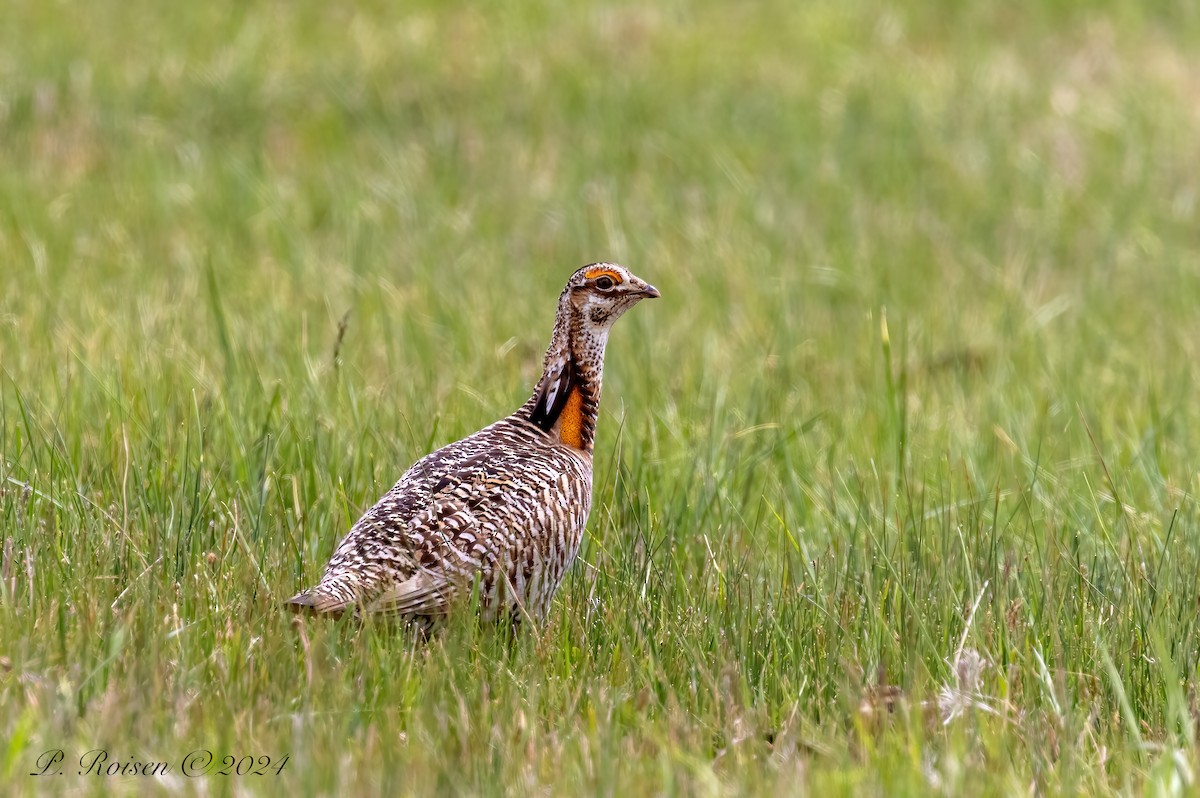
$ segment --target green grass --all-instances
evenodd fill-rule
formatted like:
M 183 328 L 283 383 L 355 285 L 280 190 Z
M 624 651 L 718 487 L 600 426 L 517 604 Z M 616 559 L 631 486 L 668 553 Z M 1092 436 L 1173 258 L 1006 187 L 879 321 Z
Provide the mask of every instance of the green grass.
M 746 3 L 510 4 L 32 2 L 15 0 L 0 12 L 0 793 L 323 794 L 1163 794 L 1200 790 L 1200 505 L 1200 311 L 1200 15 L 1190 2 L 925 3 L 913 10 L 875 0 Z M 372 624 L 294 623 L 279 603 L 315 577 L 347 526 L 419 456 L 509 412 L 529 395 L 563 280 L 581 263 L 619 260 L 663 290 L 617 325 L 609 350 L 589 536 L 545 626 L 513 641 L 461 620 L 426 647 Z M 291 758 L 280 775 L 182 779 L 178 762 L 190 751 Z M 986 657 L 974 708 L 943 724 L 935 705 L 964 650 Z M 78 777 L 78 756 L 98 747 L 114 758 L 173 762 L 170 779 Z M 27 776 L 47 749 L 66 751 L 65 776 Z

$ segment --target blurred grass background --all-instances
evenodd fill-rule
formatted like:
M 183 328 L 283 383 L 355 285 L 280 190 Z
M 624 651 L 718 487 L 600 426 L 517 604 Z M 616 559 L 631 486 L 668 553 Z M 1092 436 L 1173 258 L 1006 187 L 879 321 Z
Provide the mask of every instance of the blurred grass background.
M 953 2 L 555 3 L 80 3 L 14 1 L 0 8 L 0 778 L 13 794 L 88 793 L 509 794 L 1168 794 L 1196 790 L 1200 517 L 1195 367 L 1200 349 L 1200 10 L 1188 2 Z M 347 526 L 418 456 L 512 411 L 532 389 L 562 283 L 579 264 L 617 259 L 664 292 L 620 322 L 609 349 L 590 535 L 546 627 L 510 644 L 465 622 L 424 648 L 385 628 L 291 622 L 278 603 L 313 579 Z M 291 758 L 280 776 L 183 778 L 176 763 L 192 749 Z M 89 749 L 176 765 L 165 779 L 79 777 L 74 762 Z M 65 750 L 67 778 L 29 777 L 40 752 Z M 979 683 L 959 675 L 963 650 L 985 658 Z

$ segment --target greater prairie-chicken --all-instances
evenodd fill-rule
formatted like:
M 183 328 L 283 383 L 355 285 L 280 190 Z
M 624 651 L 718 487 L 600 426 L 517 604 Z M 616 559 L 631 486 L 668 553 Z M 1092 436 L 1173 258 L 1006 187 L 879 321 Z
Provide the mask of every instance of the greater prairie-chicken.
M 611 324 L 638 301 L 659 296 L 659 291 L 617 264 L 595 263 L 575 271 L 560 295 L 551 341 L 545 355 L 543 372 L 532 396 L 515 413 L 418 460 L 383 497 L 358 520 L 336 548 L 318 585 L 289 599 L 290 606 L 322 613 L 388 613 L 430 624 L 476 590 L 483 618 L 542 618 L 579 547 L 591 506 L 592 453 L 601 391 L 604 352 Z

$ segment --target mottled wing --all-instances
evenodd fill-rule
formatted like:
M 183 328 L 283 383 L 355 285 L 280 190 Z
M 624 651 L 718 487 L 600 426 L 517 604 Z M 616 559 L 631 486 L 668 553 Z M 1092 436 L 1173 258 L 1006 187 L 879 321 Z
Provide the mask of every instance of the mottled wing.
M 465 501 L 443 495 L 411 520 L 406 531 L 406 537 L 415 554 L 416 571 L 410 576 L 389 586 L 365 606 L 364 610 L 373 613 L 430 616 L 446 614 L 452 603 L 482 566 L 486 554 L 478 540 L 479 521 Z

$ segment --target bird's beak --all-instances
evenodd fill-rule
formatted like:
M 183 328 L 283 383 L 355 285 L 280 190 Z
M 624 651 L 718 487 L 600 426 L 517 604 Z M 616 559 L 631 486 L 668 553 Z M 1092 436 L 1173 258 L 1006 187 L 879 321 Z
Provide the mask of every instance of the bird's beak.
M 653 286 L 649 284 L 644 284 L 644 285 L 639 292 L 644 298 L 659 298 L 661 295 L 659 291 Z

